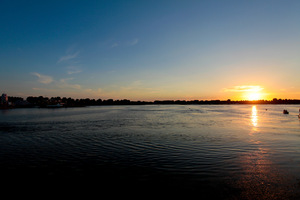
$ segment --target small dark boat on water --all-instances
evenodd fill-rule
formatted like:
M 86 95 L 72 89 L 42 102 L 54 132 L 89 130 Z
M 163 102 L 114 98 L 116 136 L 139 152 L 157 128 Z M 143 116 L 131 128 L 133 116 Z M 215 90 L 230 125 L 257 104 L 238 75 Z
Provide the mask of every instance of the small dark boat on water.
M 283 114 L 289 114 L 289 112 L 288 111 L 284 109 L 283 112 Z

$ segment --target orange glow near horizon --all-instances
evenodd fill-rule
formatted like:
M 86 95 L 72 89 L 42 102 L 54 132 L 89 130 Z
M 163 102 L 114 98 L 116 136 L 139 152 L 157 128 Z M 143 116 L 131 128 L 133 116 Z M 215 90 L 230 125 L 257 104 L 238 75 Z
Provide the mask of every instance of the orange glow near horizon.
M 243 85 L 239 86 L 235 86 L 230 88 L 225 88 L 224 91 L 227 92 L 231 92 L 234 96 L 238 97 L 235 99 L 240 100 L 248 100 L 252 101 L 259 100 L 263 100 L 261 99 L 267 100 L 266 97 L 267 96 L 266 93 L 262 92 L 264 89 L 264 88 L 258 85 Z M 236 95 L 233 94 L 235 93 Z
M 261 93 L 257 92 L 250 92 L 245 95 L 246 96 L 246 100 L 255 101 L 253 100 L 258 100 L 262 99 L 262 97 Z

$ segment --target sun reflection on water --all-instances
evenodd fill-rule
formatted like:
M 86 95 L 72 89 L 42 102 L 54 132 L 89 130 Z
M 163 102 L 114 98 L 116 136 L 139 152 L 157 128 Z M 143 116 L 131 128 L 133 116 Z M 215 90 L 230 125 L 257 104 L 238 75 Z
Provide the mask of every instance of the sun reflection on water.
M 279 162 L 271 156 L 274 155 L 274 150 L 269 146 L 267 137 L 263 137 L 263 131 L 259 130 L 258 123 L 258 119 L 261 128 L 265 121 L 264 115 L 259 115 L 258 111 L 257 106 L 253 105 L 250 116 L 250 123 L 249 139 L 248 144 L 250 148 L 246 149 L 248 150 L 240 153 L 239 162 L 239 166 L 243 172 L 239 177 L 235 183 L 234 181 L 234 187 L 239 188 L 241 192 L 237 195 L 236 199 L 290 199 L 288 195 L 291 194 L 296 193 L 295 191 L 298 191 L 298 186 L 293 183 L 295 178 L 289 175 L 287 171 L 282 168 L 277 164 Z
M 251 118 L 252 124 L 254 127 L 255 129 L 257 127 L 258 123 L 257 109 L 256 106 L 252 106 L 252 113 Z

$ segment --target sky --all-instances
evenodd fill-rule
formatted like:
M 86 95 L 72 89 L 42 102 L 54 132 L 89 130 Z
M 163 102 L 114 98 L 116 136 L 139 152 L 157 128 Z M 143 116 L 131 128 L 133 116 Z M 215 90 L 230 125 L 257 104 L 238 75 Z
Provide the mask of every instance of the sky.
M 35 96 L 107 99 L 124 99 L 150 101 L 155 100 L 191 100 L 195 99 L 204 100 L 215 99 L 226 100 L 287 98 L 300 100 L 300 0 L 293 0 L 183 0 L 139 0 L 135 1 L 113 0 L 66 0 L 62 1 L 50 0 L 39 1 L 21 0 L 0 0 L 0 92 L 22 97 Z

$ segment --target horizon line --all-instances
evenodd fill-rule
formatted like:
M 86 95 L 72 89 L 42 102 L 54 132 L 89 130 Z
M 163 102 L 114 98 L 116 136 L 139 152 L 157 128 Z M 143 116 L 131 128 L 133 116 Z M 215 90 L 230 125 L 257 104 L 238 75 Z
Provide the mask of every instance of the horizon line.
M 8 98 L 22 98 L 23 100 L 28 98 L 30 97 L 37 98 L 41 97 L 51 99 L 59 98 L 62 99 L 66 98 L 67 99 L 72 98 L 70 99 L 79 100 L 83 99 L 98 100 L 109 100 L 118 101 L 127 100 L 135 102 L 140 102 L 138 101 L 146 102 L 165 101 L 223 101 L 221 102 L 227 101 L 231 102 L 242 101 L 252 101 L 250 102 L 259 101 L 280 101 L 285 100 L 283 101 L 290 100 L 300 100 L 300 99 L 294 98 L 288 98 L 290 99 L 285 98 L 281 98 L 263 99 L 252 100 L 246 99 L 236 99 L 234 100 L 230 98 L 226 99 L 189 99 L 191 100 L 183 99 L 165 99 L 161 100 L 157 99 L 153 100 L 132 100 L 125 98 L 117 98 L 119 99 L 109 98 L 105 99 L 101 98 L 87 98 L 89 97 L 83 98 L 77 98 L 62 96 L 64 97 L 56 96 L 52 96 L 50 97 L 41 95 L 37 96 L 30 95 L 25 98 L 16 96 L 8 96 Z M 2 95 L 5 94 L 7 93 L 2 93 Z

